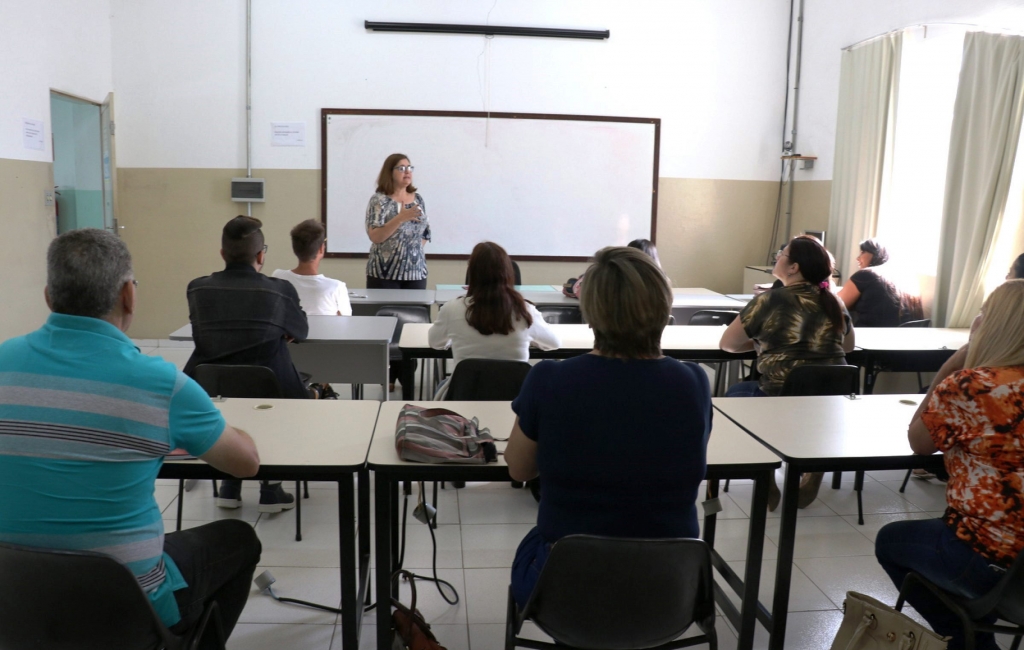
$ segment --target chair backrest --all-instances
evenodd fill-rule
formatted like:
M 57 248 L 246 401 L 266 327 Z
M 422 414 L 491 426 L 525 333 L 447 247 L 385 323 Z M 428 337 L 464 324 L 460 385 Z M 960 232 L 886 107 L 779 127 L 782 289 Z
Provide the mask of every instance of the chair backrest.
M 1006 573 L 992 590 L 980 598 L 968 602 L 965 608 L 973 620 L 979 620 L 994 612 L 999 618 L 1017 625 L 1024 625 L 1024 553 L 1020 553 Z
M 389 356 L 393 361 L 402 359 L 399 343 L 403 327 L 407 323 L 430 323 L 429 307 L 421 305 L 386 305 L 377 309 L 376 316 L 397 318 L 398 322 L 391 342 L 389 346 Z
M 195 368 L 194 379 L 211 397 L 246 398 L 279 398 L 283 396 L 280 385 L 273 370 L 262 366 L 206 364 L 200 364 Z
M 545 321 L 550 324 L 582 324 L 583 320 L 581 312 L 579 308 L 574 306 L 558 307 L 544 306 L 546 307 L 537 307 Z
M 531 368 L 530 364 L 517 361 L 477 359 L 464 359 L 456 366 L 448 387 L 445 399 L 449 401 L 503 401 L 515 399 Z
M 511 262 L 512 264 L 514 275 L 514 284 L 518 286 L 518 285 L 522 285 L 522 281 L 520 268 L 516 261 L 512 260 Z M 469 285 L 469 272 L 467 268 L 464 284 Z
M 898 327 L 905 328 L 909 328 L 918 327 L 925 328 L 930 327 L 931 322 L 930 319 L 924 319 L 918 320 L 907 321 L 899 324 Z
M 710 550 L 700 539 L 630 539 L 573 535 L 561 539 L 553 545 L 533 593 L 522 614 L 562 644 L 580 648 L 615 650 L 653 647 L 677 638 L 695 621 L 713 626 L 715 613 Z
M 785 396 L 811 396 L 859 394 L 860 370 L 857 366 L 847 365 L 817 365 L 809 364 L 796 367 L 790 371 L 782 388 L 780 395 Z
M 0 648 L 7 650 L 106 650 L 112 648 L 178 648 L 185 645 L 165 628 L 131 571 L 112 557 L 90 552 L 40 549 L 0 544 Z
M 730 325 L 740 312 L 735 311 L 721 310 L 700 310 L 692 314 L 689 320 L 689 325 Z

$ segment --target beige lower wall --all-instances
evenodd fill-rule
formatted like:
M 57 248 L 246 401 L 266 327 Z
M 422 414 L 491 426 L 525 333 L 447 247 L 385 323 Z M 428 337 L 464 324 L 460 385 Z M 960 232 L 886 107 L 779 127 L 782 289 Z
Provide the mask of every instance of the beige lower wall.
M 44 206 L 44 191 L 53 189 L 52 164 L 48 163 L 5 159 L 0 159 L 0 222 L 3 226 L 4 236 L 0 238 L 0 264 L 2 268 L 2 281 L 0 285 L 0 302 L 3 306 L 0 319 L 0 341 L 32 331 L 44 322 L 49 312 L 43 297 L 46 269 L 45 256 L 48 245 L 57 232 L 54 208 Z
M 234 204 L 227 198 L 230 180 L 245 173 L 235 169 L 184 169 L 118 168 L 118 208 L 122 234 L 132 251 L 139 287 L 139 311 L 129 334 L 138 338 L 162 338 L 188 320 L 185 288 L 191 279 L 222 268 L 219 252 L 220 230 L 227 219 L 245 211 L 245 204 Z M 662 178 L 659 189 L 658 248 L 664 267 L 675 286 L 705 287 L 722 292 L 740 292 L 743 266 L 763 260 L 767 251 L 778 187 L 775 182 Z M 269 249 L 266 272 L 294 266 L 288 231 L 301 220 L 320 217 L 320 170 L 254 170 L 253 176 L 266 178 L 268 201 L 253 205 L 253 216 L 262 219 Z M 798 183 L 794 203 L 794 228 L 824 228 L 828 210 L 828 183 Z M 557 284 L 585 269 L 585 263 L 521 263 L 524 284 Z M 352 288 L 365 287 L 365 260 L 325 259 L 321 271 L 344 281 Z M 461 282 L 464 278 L 464 261 L 433 260 L 429 261 L 430 285 Z

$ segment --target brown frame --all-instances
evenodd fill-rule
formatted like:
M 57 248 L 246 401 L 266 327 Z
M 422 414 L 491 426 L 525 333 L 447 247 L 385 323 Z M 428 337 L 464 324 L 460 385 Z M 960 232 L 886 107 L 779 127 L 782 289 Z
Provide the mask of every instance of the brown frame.
M 660 118 L 522 113 L 412 110 L 354 109 L 321 108 L 321 218 L 326 233 L 327 227 L 327 118 L 331 115 L 378 115 L 428 117 L 460 117 L 546 120 L 639 123 L 654 124 L 653 176 L 652 183 L 651 225 L 651 241 L 656 244 L 656 233 L 660 146 Z M 570 256 L 515 255 L 513 259 L 520 261 L 562 261 L 569 262 L 588 261 L 590 257 Z M 470 258 L 468 254 L 426 254 L 426 259 L 449 260 L 466 260 Z M 368 257 L 368 253 L 325 253 L 325 257 L 357 259 Z

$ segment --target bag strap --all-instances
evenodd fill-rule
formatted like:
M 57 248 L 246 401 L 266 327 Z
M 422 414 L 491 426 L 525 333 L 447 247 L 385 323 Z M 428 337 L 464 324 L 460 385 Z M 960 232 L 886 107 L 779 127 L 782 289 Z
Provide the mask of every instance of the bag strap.
M 876 619 L 874 615 L 869 612 L 865 612 L 862 617 L 861 621 L 858 625 L 846 646 L 845 650 L 856 650 L 859 641 L 868 630 L 876 624 Z M 911 645 L 907 646 L 907 650 L 912 647 L 914 641 L 911 641 Z M 905 650 L 901 641 L 900 650 Z

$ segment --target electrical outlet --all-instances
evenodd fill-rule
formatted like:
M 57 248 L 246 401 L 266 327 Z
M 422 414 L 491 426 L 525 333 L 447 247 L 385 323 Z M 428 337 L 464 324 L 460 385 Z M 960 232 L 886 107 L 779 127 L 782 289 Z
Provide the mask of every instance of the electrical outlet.
M 44 206 L 48 207 L 52 207 L 54 204 L 54 190 L 44 190 Z

